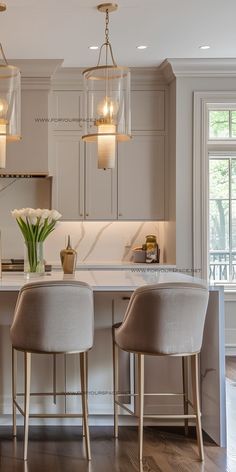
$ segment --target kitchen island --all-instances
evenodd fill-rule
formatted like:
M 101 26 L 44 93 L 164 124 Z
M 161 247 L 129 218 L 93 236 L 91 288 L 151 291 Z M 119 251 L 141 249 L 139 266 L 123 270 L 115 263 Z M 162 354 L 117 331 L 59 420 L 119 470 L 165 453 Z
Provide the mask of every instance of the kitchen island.
M 95 305 L 95 336 L 94 347 L 89 354 L 89 403 L 91 418 L 91 424 L 112 424 L 112 350 L 111 327 L 114 322 L 122 321 L 131 293 L 140 286 L 150 284 L 169 282 L 199 281 L 199 279 L 181 273 L 148 267 L 144 269 L 134 268 L 130 270 L 90 270 L 76 271 L 75 279 L 88 283 L 94 289 Z M 225 394 L 224 371 L 224 322 L 223 289 L 219 287 L 209 289 L 209 300 L 201 358 L 201 380 L 202 422 L 204 430 L 221 446 L 225 446 Z M 42 277 L 28 280 L 21 274 L 3 274 L 0 284 L 0 323 L 2 346 L 0 362 L 2 376 L 0 387 L 2 419 L 4 424 L 9 424 L 10 420 L 9 414 L 11 410 L 11 390 L 10 373 L 11 357 L 10 352 L 9 326 L 12 321 L 15 304 L 18 292 L 23 285 L 28 282 L 57 280 L 72 278 L 59 271 L 55 271 Z M 154 358 L 150 356 L 147 360 L 145 388 L 147 392 L 156 391 L 181 391 L 181 360 L 177 358 Z M 60 390 L 66 387 L 68 392 L 77 389 L 77 373 L 79 362 L 76 356 L 69 356 L 57 355 L 57 385 Z M 41 356 L 34 356 L 32 372 L 32 389 L 39 389 L 38 380 L 34 379 L 34 367 L 42 372 L 43 385 L 44 391 L 51 391 L 51 382 L 52 376 L 49 368 L 52 363 L 50 354 Z M 179 412 L 182 405 L 182 400 L 178 401 L 175 396 L 167 401 L 166 397 L 154 397 L 154 403 L 149 397 L 145 407 L 149 413 L 154 412 Z M 135 366 L 132 358 L 129 365 L 125 364 L 129 371 L 124 374 L 128 383 L 128 390 L 133 391 L 135 387 Z M 52 412 L 58 411 L 63 404 L 60 398 L 55 406 L 47 400 L 42 403 Z M 32 407 L 39 412 L 42 406 L 41 399 L 32 398 Z M 76 405 L 77 399 L 72 397 L 66 406 L 72 410 Z M 131 424 L 132 418 L 124 415 L 122 419 L 123 424 Z

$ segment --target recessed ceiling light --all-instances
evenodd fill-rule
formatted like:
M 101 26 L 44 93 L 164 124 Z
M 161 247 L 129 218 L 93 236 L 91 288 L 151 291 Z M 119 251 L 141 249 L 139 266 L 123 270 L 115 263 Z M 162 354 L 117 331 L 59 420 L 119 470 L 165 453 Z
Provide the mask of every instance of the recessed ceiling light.
M 208 45 L 203 45 L 198 47 L 200 48 L 198 49 L 205 50 L 210 49 L 210 46 Z
M 136 49 L 142 50 L 147 49 L 147 46 L 145 45 L 140 45 L 136 47 L 138 48 Z
M 89 49 L 92 50 L 97 50 L 100 48 L 97 46 L 89 46 Z

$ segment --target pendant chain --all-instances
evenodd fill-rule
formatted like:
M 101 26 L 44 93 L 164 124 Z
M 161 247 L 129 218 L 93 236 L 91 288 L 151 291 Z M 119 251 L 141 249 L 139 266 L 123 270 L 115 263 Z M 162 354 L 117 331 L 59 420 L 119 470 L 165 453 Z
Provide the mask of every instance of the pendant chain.
M 106 12 L 105 27 L 105 36 L 106 44 L 109 44 L 109 27 L 108 29 L 109 23 L 109 12 L 107 8 Z

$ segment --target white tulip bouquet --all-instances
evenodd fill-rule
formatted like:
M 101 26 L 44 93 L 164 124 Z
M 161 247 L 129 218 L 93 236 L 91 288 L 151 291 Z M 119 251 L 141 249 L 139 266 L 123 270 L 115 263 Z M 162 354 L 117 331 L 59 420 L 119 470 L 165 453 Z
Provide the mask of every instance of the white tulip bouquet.
M 29 272 L 44 272 L 44 264 L 41 257 L 40 261 L 39 244 L 41 247 L 41 254 L 42 252 L 42 244 L 48 236 L 54 229 L 57 221 L 62 215 L 56 210 L 24 208 L 23 208 L 21 209 L 16 209 L 11 212 L 12 215 L 16 220 L 23 235 L 27 251 Z

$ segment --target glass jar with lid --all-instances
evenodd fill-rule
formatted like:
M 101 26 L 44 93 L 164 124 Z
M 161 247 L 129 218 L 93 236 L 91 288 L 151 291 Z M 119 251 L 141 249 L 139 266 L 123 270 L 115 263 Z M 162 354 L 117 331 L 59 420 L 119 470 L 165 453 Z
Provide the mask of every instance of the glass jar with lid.
M 147 235 L 146 238 L 146 245 L 145 243 L 146 249 L 146 263 L 150 263 L 159 262 L 159 250 L 157 242 L 156 237 L 155 235 Z

